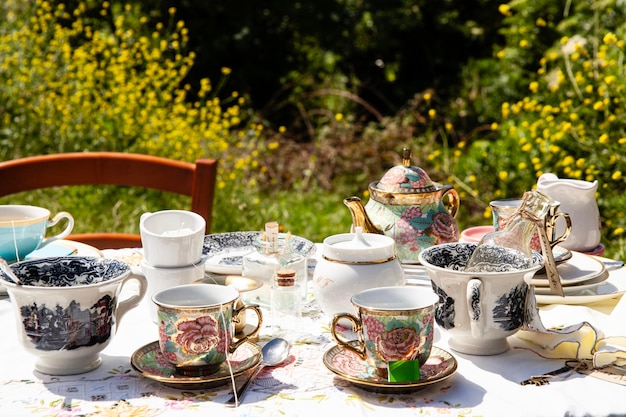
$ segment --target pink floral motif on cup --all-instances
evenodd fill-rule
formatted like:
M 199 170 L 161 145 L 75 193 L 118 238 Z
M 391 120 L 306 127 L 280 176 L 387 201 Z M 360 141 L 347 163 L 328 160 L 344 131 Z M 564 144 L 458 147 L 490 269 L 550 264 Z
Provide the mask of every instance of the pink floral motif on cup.
M 209 352 L 216 347 L 218 353 L 226 353 L 225 332 L 220 327 L 215 319 L 209 316 L 202 316 L 192 320 L 182 321 L 177 324 L 177 329 L 179 332 L 175 337 L 176 343 L 180 345 L 184 353 L 199 354 Z
M 385 361 L 404 360 L 411 360 L 416 358 L 420 353 L 418 349 L 420 345 L 418 341 L 419 337 L 415 329 L 406 327 L 393 329 L 389 331 L 385 331 L 378 335 L 375 341 L 378 351 Z
M 166 332 L 166 327 L 163 321 L 158 327 L 159 333 L 160 346 L 166 346 L 168 342 L 170 342 L 170 338 Z M 163 357 L 167 360 L 172 362 L 176 361 L 176 353 L 174 352 L 165 351 L 164 348 Z
M 432 327 L 434 316 L 430 313 L 424 313 L 401 318 L 390 316 L 373 316 L 364 314 L 361 318 L 366 336 L 366 348 L 371 352 L 375 351 L 378 358 L 385 362 L 396 360 L 412 360 L 416 359 L 425 360 L 426 354 L 422 349 L 426 345 L 432 345 L 433 334 Z

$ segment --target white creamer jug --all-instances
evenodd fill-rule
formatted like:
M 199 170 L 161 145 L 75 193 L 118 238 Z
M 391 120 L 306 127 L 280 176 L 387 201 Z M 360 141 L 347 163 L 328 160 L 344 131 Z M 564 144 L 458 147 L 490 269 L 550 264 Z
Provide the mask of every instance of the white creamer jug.
M 599 212 L 595 195 L 598 185 L 597 180 L 592 182 L 572 179 L 561 179 L 551 173 L 545 173 L 540 176 L 537 183 L 537 190 L 560 202 L 559 212 L 569 213 L 571 220 L 571 232 L 565 241 L 559 244 L 567 249 L 586 252 L 596 249 L 601 239 L 601 228 Z M 557 224 L 556 234 L 558 235 L 564 232 L 564 224 Z

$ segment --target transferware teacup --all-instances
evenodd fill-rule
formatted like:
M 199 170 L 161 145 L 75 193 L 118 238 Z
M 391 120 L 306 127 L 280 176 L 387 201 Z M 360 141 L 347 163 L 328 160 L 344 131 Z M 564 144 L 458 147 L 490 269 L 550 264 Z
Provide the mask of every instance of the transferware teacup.
M 504 272 L 464 272 L 464 268 L 477 245 L 473 243 L 448 243 L 425 249 L 420 255 L 421 264 L 428 270 L 433 289 L 439 297 L 435 317 L 437 324 L 450 335 L 449 346 L 457 352 L 475 355 L 492 355 L 504 352 L 509 349 L 507 337 L 517 332 L 524 322 L 530 281 L 537 270 L 543 267 L 543 258 L 539 253 L 534 252 L 531 266 L 527 268 L 506 268 L 511 270 Z
M 206 223 L 204 218 L 195 212 L 183 210 L 164 210 L 153 213 L 143 213 L 140 218 L 140 232 L 144 254 L 144 259 L 151 265 L 157 267 L 182 267 L 196 264 L 201 261 Z
M 29 254 L 37 249 L 57 240 L 67 237 L 72 231 L 74 224 L 74 220 L 71 214 L 66 212 L 60 212 L 50 221 L 50 211 L 41 207 L 25 205 L 0 205 L 0 256 L 10 263 L 24 259 Z M 62 219 L 66 219 L 68 223 L 63 231 L 54 236 L 44 239 L 47 229 L 54 226 Z
M 101 364 L 100 352 L 107 346 L 116 332 L 122 318 L 129 310 L 138 305 L 145 293 L 146 281 L 144 277 L 133 275 L 129 266 L 118 260 L 94 257 L 69 256 L 44 258 L 15 263 L 9 267 L 20 281 L 17 285 L 4 271 L 0 271 L 0 281 L 7 289 L 13 305 L 18 332 L 18 339 L 27 351 L 37 357 L 35 369 L 40 372 L 53 375 L 66 375 L 84 373 L 96 368 Z M 135 290 L 133 295 L 120 301 L 120 293 L 133 279 L 138 285 L 127 286 Z
M 232 353 L 246 341 L 256 337 L 262 325 L 262 311 L 257 305 L 245 305 L 241 308 L 236 308 L 235 304 L 239 297 L 239 292 L 234 287 L 211 284 L 188 284 L 162 290 L 153 295 L 152 300 L 156 304 L 159 334 L 159 344 L 161 352 L 168 361 L 175 366 L 178 373 L 188 376 L 199 376 L 213 374 L 226 359 L 228 353 Z M 256 327 L 250 332 L 235 340 L 234 336 L 234 325 L 240 314 L 246 314 L 246 310 L 254 311 L 258 319 Z
M 423 365 L 430 355 L 434 334 L 434 315 L 437 297 L 430 289 L 413 286 L 401 287 L 395 286 L 369 289 L 354 294 L 351 300 L 357 315 L 349 313 L 340 313 L 335 315 L 331 327 L 333 337 L 339 345 L 354 352 L 376 369 L 378 374 L 384 378 L 388 377 L 390 363 L 398 361 L 416 361 L 419 365 L 414 377 L 407 380 L 419 380 L 419 366 Z M 351 322 L 359 341 L 346 341 L 338 332 L 339 320 Z

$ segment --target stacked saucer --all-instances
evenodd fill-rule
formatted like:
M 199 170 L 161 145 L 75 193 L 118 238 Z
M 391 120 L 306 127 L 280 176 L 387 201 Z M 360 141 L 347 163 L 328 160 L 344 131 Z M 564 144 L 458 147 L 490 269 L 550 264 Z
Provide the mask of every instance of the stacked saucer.
M 185 284 L 189 284 L 204 278 L 206 257 L 202 254 L 206 222 L 203 217 L 191 211 L 177 210 L 166 210 L 153 213 L 144 213 L 140 220 L 140 231 L 143 249 L 144 257 L 141 263 L 141 269 L 148 282 L 148 288 L 144 299 L 149 305 L 149 310 L 152 321 L 157 322 L 156 308 L 152 301 L 152 295 L 163 289 Z
M 587 255 L 581 252 L 571 251 L 571 257 L 558 264 L 557 269 L 565 296 L 575 295 L 594 288 L 602 284 L 609 278 L 609 274 L 605 266 L 601 260 L 595 257 Z M 530 282 L 534 286 L 535 294 L 540 296 L 553 295 L 550 290 L 548 278 L 544 273 L 537 273 Z

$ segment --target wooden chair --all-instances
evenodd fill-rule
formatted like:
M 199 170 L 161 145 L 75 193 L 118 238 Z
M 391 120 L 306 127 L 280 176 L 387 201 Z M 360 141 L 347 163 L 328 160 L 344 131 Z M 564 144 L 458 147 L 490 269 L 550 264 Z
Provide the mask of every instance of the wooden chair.
M 213 159 L 198 159 L 195 164 L 148 155 L 117 152 L 76 152 L 35 156 L 0 162 L 0 197 L 26 191 L 59 186 L 84 185 L 111 185 L 147 188 L 184 195 L 191 197 L 191 210 L 203 216 L 206 221 L 206 234 L 210 232 L 217 167 L 217 161 Z M 103 232 L 70 235 L 67 239 L 84 243 L 100 249 L 113 249 L 129 247 L 141 247 L 140 234 Z

